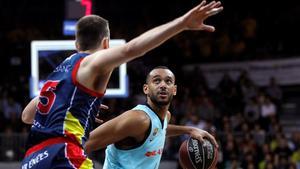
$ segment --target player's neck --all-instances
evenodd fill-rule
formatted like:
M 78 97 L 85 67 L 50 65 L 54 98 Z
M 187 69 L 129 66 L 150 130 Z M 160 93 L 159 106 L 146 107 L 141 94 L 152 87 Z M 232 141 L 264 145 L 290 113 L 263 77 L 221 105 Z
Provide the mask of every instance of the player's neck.
M 92 54 L 98 51 L 104 49 L 102 48 L 99 48 L 92 50 L 93 49 L 89 50 L 83 50 L 77 52 L 82 53 Z
M 84 53 L 91 54 L 97 52 L 94 50 L 86 50 L 84 51 L 77 51 L 80 53 Z
M 166 115 L 169 108 L 169 104 L 163 106 L 159 106 L 150 101 L 147 101 L 147 103 L 154 112 L 162 119 L 164 119 Z

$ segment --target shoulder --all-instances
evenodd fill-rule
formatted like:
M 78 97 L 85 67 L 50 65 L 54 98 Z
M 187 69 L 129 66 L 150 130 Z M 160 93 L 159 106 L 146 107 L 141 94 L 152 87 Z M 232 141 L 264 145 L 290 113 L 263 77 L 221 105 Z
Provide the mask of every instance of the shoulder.
M 168 110 L 166 116 L 167 114 L 168 123 L 171 119 L 171 112 L 169 111 Z
M 137 124 L 150 123 L 150 118 L 144 111 L 140 110 L 131 110 L 127 111 L 122 114 L 123 118 L 125 118 L 131 121 L 132 123 Z
M 127 132 L 131 132 L 135 135 L 143 133 L 148 130 L 149 127 L 151 123 L 150 117 L 143 111 L 139 110 L 130 110 L 125 112 L 119 116 L 119 122 L 123 123 L 123 125 L 121 126 L 125 127 L 126 125 L 126 129 L 129 131 Z

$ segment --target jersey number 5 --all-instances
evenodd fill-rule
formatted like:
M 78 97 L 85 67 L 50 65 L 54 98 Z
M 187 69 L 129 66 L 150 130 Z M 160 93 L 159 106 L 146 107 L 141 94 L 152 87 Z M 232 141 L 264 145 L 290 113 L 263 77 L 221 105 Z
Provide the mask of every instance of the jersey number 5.
M 37 107 L 40 113 L 45 115 L 49 113 L 50 110 L 53 105 L 56 98 L 56 93 L 55 95 L 54 91 L 59 83 L 59 81 L 47 81 L 43 86 L 40 93 L 39 102 Z

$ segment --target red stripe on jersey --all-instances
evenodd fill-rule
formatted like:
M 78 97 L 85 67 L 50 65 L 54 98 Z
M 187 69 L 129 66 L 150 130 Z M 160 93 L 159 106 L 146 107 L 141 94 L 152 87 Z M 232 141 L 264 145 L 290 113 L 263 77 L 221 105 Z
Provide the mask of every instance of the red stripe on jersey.
M 97 97 L 103 97 L 104 95 L 104 93 L 100 93 L 90 89 L 84 86 L 77 81 L 76 77 L 80 64 L 83 59 L 82 57 L 75 65 L 75 66 L 72 72 L 72 80 L 75 86 L 76 86 L 80 89 L 92 96 Z
M 87 158 L 84 154 L 83 149 L 77 145 L 73 143 L 67 143 L 66 146 L 66 156 L 69 160 L 72 165 L 77 169 L 81 168 L 80 167 Z
M 67 138 L 63 137 L 54 137 L 56 138 L 51 138 L 44 141 L 28 149 L 25 155 L 25 157 L 26 157 L 48 146 L 61 143 L 72 143 L 73 141 Z

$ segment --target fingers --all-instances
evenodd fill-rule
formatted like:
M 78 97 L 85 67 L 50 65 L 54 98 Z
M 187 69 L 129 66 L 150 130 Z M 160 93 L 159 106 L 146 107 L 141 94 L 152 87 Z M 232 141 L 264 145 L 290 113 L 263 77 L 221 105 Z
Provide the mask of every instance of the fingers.
M 194 138 L 195 138 L 201 142 L 202 143 L 204 143 L 204 141 L 203 137 L 199 136 L 195 136 Z
M 208 9 L 209 10 L 220 7 L 221 6 L 221 2 L 219 0 L 218 2 L 207 4 L 210 6 L 207 7 Z M 213 0 L 213 2 L 214 2 L 214 1 Z
M 99 115 L 100 110 L 96 116 L 95 121 L 95 122 L 99 124 L 102 124 L 104 121 L 96 117 L 100 116 Z M 100 105 L 100 109 L 103 109 L 106 110 L 110 108 L 106 105 L 102 104 Z
M 217 4 L 221 2 L 217 2 L 213 1 L 208 4 L 204 6 L 202 4 L 201 8 L 198 8 L 199 12 L 201 9 L 201 11 L 205 11 L 209 10 L 213 8 L 213 6 L 217 5 Z
M 198 8 L 198 12 L 201 13 L 203 13 L 204 14 L 203 19 L 204 20 L 211 16 L 215 15 L 222 11 L 223 9 L 222 5 L 221 7 L 221 3 L 220 1 L 216 2 L 217 1 L 213 1 L 208 4 L 200 8 Z
M 218 7 L 220 8 L 214 8 L 206 12 L 207 16 L 207 17 L 218 14 L 220 12 L 223 10 L 223 7 Z
M 219 146 L 217 142 L 214 137 L 210 134 L 208 133 L 207 137 L 212 141 L 216 148 L 219 148 Z
M 215 27 L 210 25 L 203 24 L 202 28 L 204 31 L 213 32 L 215 31 Z
M 213 1 L 208 4 L 202 7 L 202 6 L 199 8 L 198 9 L 199 13 L 201 11 L 206 13 L 207 14 L 212 14 L 208 16 L 214 15 L 222 11 L 223 9 L 222 5 L 221 7 L 221 2 L 219 1 L 217 2 Z
M 99 124 L 102 124 L 104 121 L 100 119 L 96 118 L 95 117 L 95 122 Z
M 110 108 L 106 105 L 102 104 L 100 105 L 100 109 L 105 109 L 106 110 Z
M 202 131 L 200 135 L 200 133 L 198 134 L 191 135 L 191 137 L 192 137 L 199 140 L 201 143 L 204 143 L 204 138 L 208 138 L 216 148 L 219 148 L 219 146 L 217 142 L 213 136 L 209 133 L 205 131 L 203 131 L 203 133 Z
M 215 15 L 219 13 L 223 10 L 223 9 L 222 5 L 221 7 L 215 8 L 213 8 L 205 12 L 205 16 L 202 18 L 205 20 L 209 17 Z
M 206 0 L 204 0 L 197 6 L 196 6 L 195 10 L 199 10 L 206 4 Z

